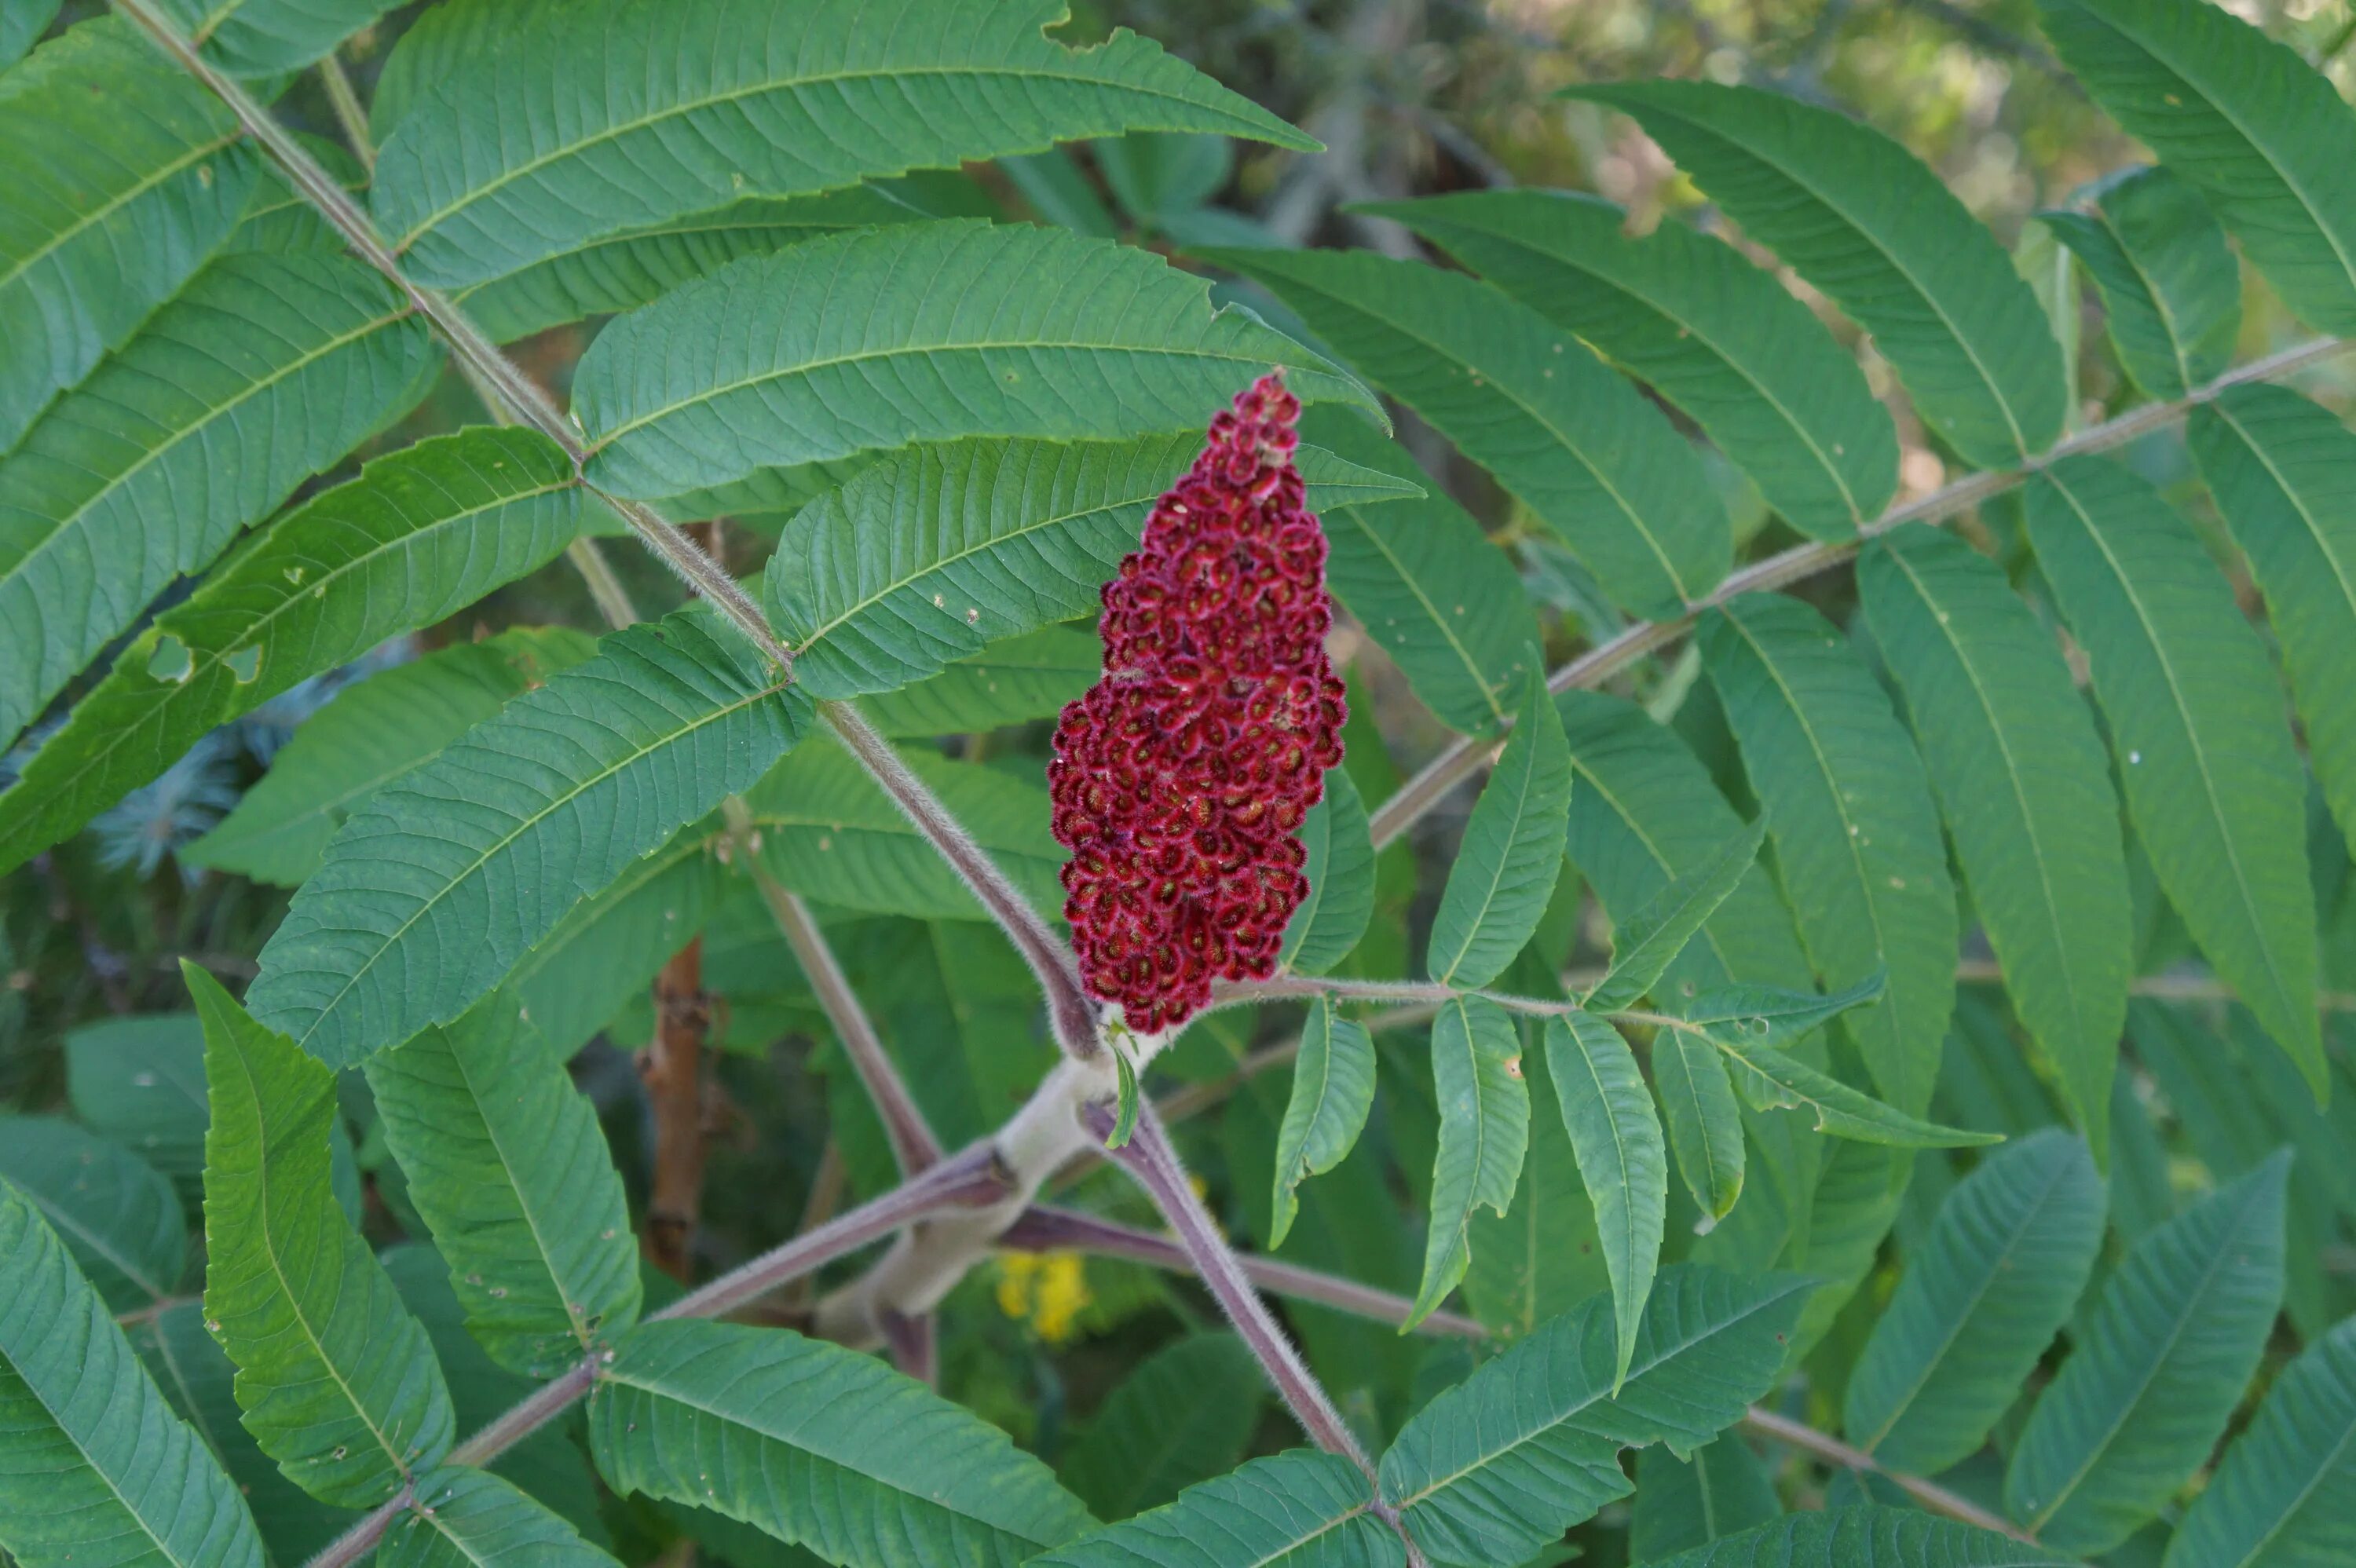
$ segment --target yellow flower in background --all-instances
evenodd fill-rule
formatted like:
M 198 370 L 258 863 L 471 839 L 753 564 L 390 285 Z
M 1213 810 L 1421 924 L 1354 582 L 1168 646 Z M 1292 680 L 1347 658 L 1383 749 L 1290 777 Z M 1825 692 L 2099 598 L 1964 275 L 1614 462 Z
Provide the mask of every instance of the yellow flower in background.
M 1050 1252 L 1042 1253 L 1011 1253 L 999 1256 L 996 1297 L 1000 1308 L 1008 1317 L 1027 1322 L 1043 1340 L 1058 1344 L 1071 1336 L 1079 1314 L 1094 1301 L 1087 1282 L 1083 1257 L 1073 1252 Z

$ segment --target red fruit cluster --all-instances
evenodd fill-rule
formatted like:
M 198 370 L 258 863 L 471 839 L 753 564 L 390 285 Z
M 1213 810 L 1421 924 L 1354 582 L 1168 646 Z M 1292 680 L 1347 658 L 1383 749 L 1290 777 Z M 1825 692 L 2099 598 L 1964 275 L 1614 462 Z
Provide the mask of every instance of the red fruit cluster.
M 1323 772 L 1341 761 L 1345 693 L 1323 649 L 1333 613 L 1323 575 L 1327 548 L 1294 462 L 1300 405 L 1276 372 L 1259 380 L 1213 420 L 1204 453 L 1151 512 L 1141 544 L 1103 590 L 1104 676 L 1062 714 L 1049 772 L 1055 837 L 1073 853 L 1061 876 L 1083 978 L 1096 997 L 1120 1004 L 1127 1026 L 1148 1034 L 1173 1028 L 1207 1003 L 1213 978 L 1263 978 L 1273 973 L 1285 927 L 1309 889 L 1295 830 L 1323 795 Z

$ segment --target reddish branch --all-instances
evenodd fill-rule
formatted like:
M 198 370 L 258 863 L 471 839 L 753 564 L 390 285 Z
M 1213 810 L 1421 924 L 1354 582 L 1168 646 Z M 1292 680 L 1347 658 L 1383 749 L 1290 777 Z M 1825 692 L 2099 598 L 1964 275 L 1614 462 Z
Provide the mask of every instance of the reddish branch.
M 667 1274 L 683 1282 L 692 1278 L 692 1253 L 707 1158 L 703 1055 L 711 1021 L 711 1001 L 701 986 L 701 937 L 688 943 L 665 964 L 654 984 L 656 1027 L 652 1041 L 639 1053 L 638 1069 L 651 1105 L 654 1137 L 651 1183 L 642 1242 L 648 1258 Z

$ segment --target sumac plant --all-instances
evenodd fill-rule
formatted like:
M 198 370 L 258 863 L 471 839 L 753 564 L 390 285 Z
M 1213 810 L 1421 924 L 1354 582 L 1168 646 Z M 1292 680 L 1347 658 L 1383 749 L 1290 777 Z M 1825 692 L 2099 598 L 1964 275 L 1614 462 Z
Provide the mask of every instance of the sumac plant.
M 2356 115 L 2295 51 L 2209 0 L 2040 0 L 2044 54 L 2149 152 L 2047 211 L 2008 249 L 1897 142 L 1817 101 L 1688 80 L 1579 85 L 1581 123 L 1648 136 L 1688 184 L 1650 229 L 1592 195 L 1499 187 L 1359 207 L 1385 250 L 1305 249 L 1214 198 L 1317 155 L 1311 137 L 1137 35 L 1071 44 L 1050 0 L 448 0 L 380 18 L 380 0 L 6 0 L 0 15 L 0 1554 L 29 1568 L 831 1563 L 858 1568 L 1517 1568 L 1531 1563 L 2315 1565 L 2356 1563 L 2356 1126 L 2338 1008 L 2356 976 L 2356 443 L 2329 402 L 2356 319 Z

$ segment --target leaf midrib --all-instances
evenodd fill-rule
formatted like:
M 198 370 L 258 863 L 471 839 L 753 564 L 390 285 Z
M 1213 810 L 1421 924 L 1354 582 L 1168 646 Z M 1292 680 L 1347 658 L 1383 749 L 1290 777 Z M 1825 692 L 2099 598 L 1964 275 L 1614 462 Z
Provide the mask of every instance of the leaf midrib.
M 234 127 L 211 141 L 190 147 L 184 155 L 155 170 L 151 176 L 79 217 L 77 220 L 25 255 L 15 266 L 0 275 L 0 292 L 9 289 L 28 272 L 66 247 L 80 234 L 159 187 L 177 174 L 234 144 L 243 133 L 241 127 Z
M 1355 507 L 1334 507 L 1333 514 L 1355 527 L 1373 546 L 1392 569 L 1399 581 L 1424 610 L 1480 692 L 1500 726 L 1511 719 L 1468 648 L 1440 613 L 1438 604 L 1425 591 L 1419 576 L 1409 571 L 1387 540 L 1360 517 Z

